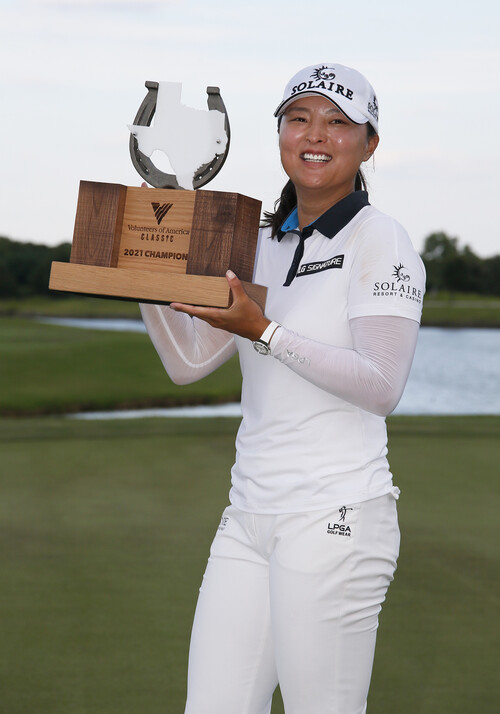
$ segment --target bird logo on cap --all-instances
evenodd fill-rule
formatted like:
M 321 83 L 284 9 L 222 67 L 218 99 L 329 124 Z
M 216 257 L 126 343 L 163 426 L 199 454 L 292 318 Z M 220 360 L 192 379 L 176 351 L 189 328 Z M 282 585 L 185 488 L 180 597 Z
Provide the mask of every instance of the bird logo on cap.
M 317 80 L 333 80 L 336 76 L 332 68 L 326 66 L 322 66 L 315 69 L 311 76 L 312 77 Z

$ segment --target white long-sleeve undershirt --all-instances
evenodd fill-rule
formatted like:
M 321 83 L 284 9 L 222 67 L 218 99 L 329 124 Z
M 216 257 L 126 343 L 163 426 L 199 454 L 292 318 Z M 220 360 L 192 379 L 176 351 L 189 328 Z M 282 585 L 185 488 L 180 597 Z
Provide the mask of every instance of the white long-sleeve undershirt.
M 416 345 L 419 325 L 415 320 L 394 316 L 367 316 L 350 319 L 349 324 L 353 345 L 352 349 L 324 344 L 296 334 L 284 327 L 278 328 L 271 342 L 272 356 L 299 375 L 316 386 L 365 410 L 384 417 L 394 410 L 402 395 L 412 363 Z M 203 321 L 174 311 L 166 306 L 141 304 L 141 312 L 149 334 L 167 372 L 175 384 L 186 384 L 205 377 L 236 353 L 236 344 L 232 334 L 212 327 Z M 258 359 L 270 359 L 259 355 Z
M 381 416 L 386 416 L 394 410 L 402 396 L 412 363 L 417 341 L 419 325 L 415 320 L 394 316 L 367 316 L 351 319 L 349 323 L 353 345 L 352 349 L 323 344 L 296 334 L 282 327 L 276 332 L 275 343 L 272 347 L 273 357 L 318 387 L 363 409 Z
M 175 384 L 182 385 L 191 383 L 201 379 L 215 370 L 236 353 L 236 344 L 232 334 L 212 327 L 207 323 L 197 318 L 192 318 L 186 314 L 172 310 L 169 306 L 152 304 L 140 304 L 141 314 L 149 335 L 168 375 Z

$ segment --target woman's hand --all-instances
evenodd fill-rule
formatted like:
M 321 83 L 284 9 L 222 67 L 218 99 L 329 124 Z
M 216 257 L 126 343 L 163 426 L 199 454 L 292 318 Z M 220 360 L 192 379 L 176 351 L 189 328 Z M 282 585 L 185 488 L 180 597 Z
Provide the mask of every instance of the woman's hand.
M 241 282 L 232 271 L 228 269 L 226 276 L 232 295 L 233 301 L 230 307 L 225 309 L 187 305 L 180 303 L 171 303 L 170 307 L 175 310 L 196 317 L 205 321 L 213 327 L 225 330 L 251 340 L 257 340 L 271 322 L 264 315 L 259 305 L 248 296 Z

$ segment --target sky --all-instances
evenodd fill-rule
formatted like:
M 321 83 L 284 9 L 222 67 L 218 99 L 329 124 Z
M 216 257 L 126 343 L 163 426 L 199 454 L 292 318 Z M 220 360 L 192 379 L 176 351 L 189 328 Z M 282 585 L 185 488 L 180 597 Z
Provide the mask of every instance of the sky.
M 409 3 L 398 0 L 359 0 L 355 2 L 263 0 L 242 3 L 230 0 L 0 0 L 0 94 L 1 98 L 0 235 L 19 240 L 54 245 L 72 239 L 80 179 L 138 186 L 142 180 L 129 160 L 129 128 L 146 93 L 145 81 L 182 81 L 182 102 L 194 108 L 206 108 L 206 86 L 219 86 L 231 123 L 231 144 L 226 164 L 206 189 L 241 193 L 262 200 L 263 208 L 270 211 L 286 180 L 279 158 L 274 111 L 291 76 L 301 68 L 317 63 L 340 63 L 359 69 L 375 87 L 380 107 L 380 144 L 367 169 L 371 203 L 403 223 L 419 252 L 427 235 L 442 230 L 483 257 L 500 254 L 500 232 L 496 218 L 500 148 L 496 118 L 500 113 L 500 4 L 495 0 L 425 0 Z

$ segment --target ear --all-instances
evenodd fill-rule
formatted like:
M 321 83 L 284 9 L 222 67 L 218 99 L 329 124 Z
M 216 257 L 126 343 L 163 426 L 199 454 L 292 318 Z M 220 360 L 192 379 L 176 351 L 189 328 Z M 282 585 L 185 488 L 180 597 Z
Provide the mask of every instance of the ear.
M 374 134 L 368 139 L 367 144 L 367 149 L 365 154 L 363 158 L 363 163 L 369 160 L 375 151 L 378 145 L 379 141 L 379 134 Z

